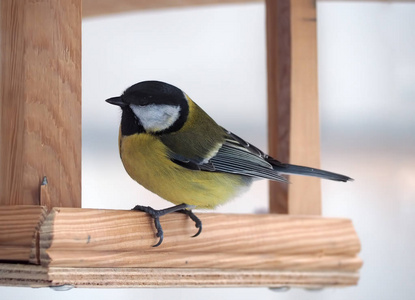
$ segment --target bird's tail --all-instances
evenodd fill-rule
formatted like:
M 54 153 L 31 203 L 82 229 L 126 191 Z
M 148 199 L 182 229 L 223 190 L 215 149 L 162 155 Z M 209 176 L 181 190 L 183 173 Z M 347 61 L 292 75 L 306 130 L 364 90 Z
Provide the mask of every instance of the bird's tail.
M 284 163 L 275 164 L 271 162 L 273 164 L 274 170 L 282 174 L 287 174 L 287 175 L 291 174 L 309 176 L 338 181 L 346 182 L 349 181 L 353 181 L 353 179 L 347 176 L 335 173 L 314 168 L 307 167 L 289 164 L 282 164 Z

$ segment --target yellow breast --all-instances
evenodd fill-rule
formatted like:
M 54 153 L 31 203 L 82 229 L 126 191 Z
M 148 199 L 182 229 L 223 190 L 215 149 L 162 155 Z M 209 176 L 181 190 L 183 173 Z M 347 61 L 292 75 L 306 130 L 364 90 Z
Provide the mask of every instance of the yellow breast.
M 143 133 L 122 137 L 120 132 L 120 153 L 122 161 L 127 172 L 134 180 L 149 190 L 157 194 L 163 198 L 177 205 L 183 203 L 194 205 L 199 208 L 212 208 L 229 200 L 245 190 L 251 181 L 249 178 L 237 175 L 213 172 L 209 172 L 194 170 L 190 170 L 180 166 L 171 161 L 167 156 L 168 150 L 164 144 L 155 136 Z

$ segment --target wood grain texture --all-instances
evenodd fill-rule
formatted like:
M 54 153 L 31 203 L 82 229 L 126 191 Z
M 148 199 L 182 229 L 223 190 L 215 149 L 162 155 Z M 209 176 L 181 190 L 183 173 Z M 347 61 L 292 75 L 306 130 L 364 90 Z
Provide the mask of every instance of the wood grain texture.
M 360 244 L 350 220 L 305 216 L 198 214 L 204 225 L 202 234 L 196 238 L 190 237 L 195 231 L 194 223 L 182 214 L 173 214 L 162 217 L 161 222 L 165 232 L 165 240 L 159 248 L 151 247 L 156 241 L 153 222 L 145 213 L 133 211 L 103 210 L 66 208 L 55 208 L 47 212 L 45 207 L 5 207 L 0 210 L 0 226 L 0 255 L 3 246 L 9 247 L 8 242 L 24 241 L 23 248 L 32 250 L 29 261 L 36 265 L 0 264 L 0 284 L 16 286 L 44 286 L 71 285 L 79 287 L 102 287 L 247 286 L 300 286 L 305 287 L 344 286 L 357 284 L 362 261 L 357 255 L 360 250 Z M 39 212 L 43 216 L 41 225 L 29 224 L 28 219 L 36 220 Z M 22 233 L 12 232 L 7 228 L 29 228 Z M 28 242 L 37 229 L 35 242 Z
M 179 7 L 184 7 L 206 5 L 214 5 L 223 4 L 242 3 L 259 2 L 262 0 L 155 0 L 151 1 L 143 0 L 120 0 L 116 1 L 110 0 L 83 0 L 83 16 L 86 17 L 117 13 L 128 12 L 136 10 L 157 9 Z
M 268 136 L 269 154 L 273 157 L 283 162 L 290 162 L 290 147 L 291 93 L 291 44 L 290 1 L 286 0 L 275 1 L 273 0 L 266 0 L 266 26 L 267 48 L 267 68 L 268 108 Z M 288 192 L 289 185 L 278 182 L 270 182 L 270 212 L 287 214 L 289 197 Z
M 318 97 L 317 90 L 317 54 L 316 13 L 315 2 L 306 0 L 284 0 L 280 1 L 266 0 L 267 32 L 268 104 L 269 141 L 270 155 L 283 162 L 319 168 L 320 162 Z M 286 185 L 270 182 L 270 209 L 272 213 L 306 214 L 321 215 L 321 194 L 320 179 L 301 176 L 290 176 L 289 180 L 292 184 Z
M 79 287 L 101 286 L 110 287 L 239 287 L 278 287 L 282 286 L 305 287 L 343 286 L 356 285 L 358 281 L 358 275 L 354 273 L 326 272 L 301 272 L 267 271 L 237 270 L 203 269 L 183 269 L 167 268 L 159 269 L 137 268 L 126 269 L 90 268 L 81 268 L 77 269 L 65 268 L 52 268 L 50 272 L 53 285 L 59 285 L 67 283 Z
M 30 265 L 6 264 L 0 264 L 0 285 L 41 287 L 50 286 L 68 286 L 85 288 L 110 287 L 124 288 L 129 287 L 283 287 L 288 286 L 295 287 L 318 288 L 331 286 L 338 287 L 357 285 L 359 278 L 358 272 L 308 272 L 274 271 L 232 270 L 208 269 L 190 269 L 160 268 L 156 269 L 146 268 L 78 268 L 46 267 Z
M 81 0 L 41 0 L 37 1 L 25 0 L 18 1 L 4 0 L 1 4 L 1 33 L 0 132 L 0 204 L 6 205 L 23 204 L 39 205 L 39 187 L 43 176 L 47 176 L 49 183 L 48 189 L 54 206 L 67 206 L 80 207 L 81 191 Z
M 218 252 L 220 253 L 189 251 L 104 251 L 62 250 L 50 252 L 53 257 L 48 266 L 81 267 L 92 267 L 113 268 L 132 267 L 155 268 L 181 268 L 186 269 L 205 268 L 218 269 L 271 270 L 304 271 L 346 271 L 351 272 L 359 270 L 362 265 L 361 259 L 354 255 L 349 256 L 345 255 L 319 255 L 315 254 L 293 255 L 286 255 L 267 253 L 252 254 L 246 253 Z
M 165 239 L 162 245 L 156 248 L 150 247 L 157 242 L 152 221 L 145 213 L 130 211 L 54 208 L 47 217 L 40 230 L 40 260 L 43 265 L 69 267 L 156 267 L 254 269 L 337 270 L 358 270 L 362 262 L 356 257 L 360 249 L 360 243 L 350 221 L 345 219 L 332 219 L 317 217 L 305 217 L 270 215 L 248 215 L 198 214 L 203 223 L 203 233 L 197 238 L 190 237 L 196 230 L 192 221 L 182 214 L 170 214 L 161 219 L 165 234 Z
M 303 0 L 291 1 L 291 33 L 292 37 L 291 98 L 291 124 L 290 147 L 290 163 L 318 168 L 320 167 L 320 140 L 318 90 L 317 56 L 316 5 L 315 1 Z M 302 176 L 291 176 L 290 180 L 292 184 L 289 185 L 289 199 L 288 212 L 291 214 L 300 214 L 321 215 L 321 188 L 320 179 Z
M 0 78 L 0 153 L 0 204 L 4 205 L 18 203 L 20 199 L 23 199 L 23 182 L 24 164 L 23 160 L 24 152 L 24 118 L 25 92 L 24 51 L 25 46 L 24 33 L 24 1 L 10 1 L 5 0 L 0 3 L 1 24 L 0 33 L 0 57 L 1 61 Z M 37 204 L 34 196 L 19 204 Z
M 51 285 L 48 274 L 48 268 L 43 267 L 35 265 L 19 264 L 4 263 L 0 263 L 0 285 L 5 286 L 11 286 L 34 287 L 46 287 Z
M 36 206 L 0 206 L 0 260 L 5 261 L 9 260 L 14 261 L 23 261 L 27 262 L 31 260 L 39 263 L 38 258 L 38 253 L 33 249 L 38 249 L 39 245 L 38 246 L 37 234 L 46 216 L 46 210 L 44 207 Z

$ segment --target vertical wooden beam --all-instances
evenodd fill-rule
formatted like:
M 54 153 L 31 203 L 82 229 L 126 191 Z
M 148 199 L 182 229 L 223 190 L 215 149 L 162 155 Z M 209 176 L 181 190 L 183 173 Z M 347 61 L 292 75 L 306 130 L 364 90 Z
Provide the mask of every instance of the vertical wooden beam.
M 318 97 L 317 84 L 317 53 L 316 12 L 315 1 L 305 0 L 267 0 L 267 40 L 268 64 L 269 137 L 270 154 L 279 160 L 301 165 L 319 168 L 320 162 Z M 291 176 L 288 187 L 278 183 L 272 183 L 270 193 L 270 212 L 296 214 L 321 214 L 321 188 L 319 179 L 299 176 Z
M 0 105 L 0 205 L 40 204 L 40 186 L 45 175 L 52 206 L 80 207 L 81 195 L 81 0 L 2 0 L 0 11 L 1 18 L 0 29 L 1 38 Z
M 266 0 L 266 19 L 267 41 L 267 61 L 268 83 L 268 129 L 269 151 L 270 155 L 279 160 L 285 162 L 289 162 L 290 136 L 291 84 L 291 35 L 290 12 L 290 0 Z M 270 182 L 270 212 L 277 213 L 288 213 L 288 185 L 283 184 L 276 182 Z
M 292 92 L 291 103 L 292 107 L 291 114 L 291 128 L 290 161 L 297 164 L 318 168 L 320 167 L 320 138 L 319 115 L 318 90 L 317 49 L 317 33 L 316 2 L 312 0 L 305 0 L 297 1 L 291 0 L 291 7 L 292 51 L 292 75 L 291 88 Z M 293 176 L 290 179 L 292 183 L 289 187 L 289 213 L 294 214 L 306 214 L 321 215 L 321 186 L 320 179 L 308 177 Z

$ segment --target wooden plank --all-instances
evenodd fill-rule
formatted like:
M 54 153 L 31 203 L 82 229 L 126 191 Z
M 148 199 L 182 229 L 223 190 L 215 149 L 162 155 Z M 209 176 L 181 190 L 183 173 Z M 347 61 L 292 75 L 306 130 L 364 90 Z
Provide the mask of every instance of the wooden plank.
M 0 285 L 41 287 L 46 286 L 82 287 L 90 288 L 95 287 L 180 287 L 278 287 L 287 286 L 313 288 L 318 288 L 331 286 L 338 287 L 356 285 L 359 279 L 358 272 L 310 272 L 272 271 L 232 270 L 206 269 L 187 269 L 165 268 L 154 269 L 146 268 L 77 268 L 47 267 L 27 265 L 0 264 Z
M 290 0 L 282 0 L 278 1 L 270 0 L 266 0 L 266 19 L 267 55 L 268 121 L 268 136 L 269 152 L 271 156 L 283 162 L 290 162 L 290 151 L 291 89 L 291 43 Z M 277 182 L 270 182 L 270 213 L 288 214 L 288 185 Z
M 291 124 L 290 147 L 290 162 L 293 163 L 318 168 L 320 167 L 320 140 L 318 92 L 317 57 L 316 5 L 315 1 L 303 0 L 291 1 L 291 30 L 292 40 L 291 95 Z M 300 214 L 321 215 L 321 188 L 320 179 L 310 177 L 298 176 L 291 176 L 290 180 L 292 184 L 289 185 L 289 201 L 288 212 L 291 214 Z
M 317 69 L 316 10 L 314 2 L 305 0 L 294 1 L 290 0 L 277 1 L 273 0 L 266 0 L 267 32 L 268 103 L 269 141 L 270 155 L 281 161 L 318 168 L 320 164 L 318 97 L 317 92 Z M 321 214 L 321 191 L 319 179 L 300 176 L 291 176 L 289 180 L 292 184 L 287 185 L 271 182 L 270 187 L 270 211 L 274 213 L 305 214 L 317 215 Z
M 260 0 L 159 0 L 155 1 L 139 0 L 119 0 L 115 1 L 111 0 L 83 0 L 83 16 L 86 17 L 97 16 L 109 14 L 128 12 L 136 10 L 161 9 L 179 7 L 184 7 L 206 5 L 249 3 L 254 2 L 263 2 Z M 368 2 L 412 2 L 415 0 L 354 0 L 352 1 Z M 319 1 L 332 2 L 336 2 L 341 0 L 321 0 Z
M 318 94 L 317 87 L 317 37 L 316 4 L 312 1 L 302 0 L 300 1 L 291 1 L 291 23 L 292 45 L 292 72 L 291 89 L 292 93 L 291 102 L 291 129 L 290 162 L 298 164 L 318 168 L 320 167 L 320 138 Z M 320 179 L 308 177 L 293 176 L 289 179 L 292 183 L 289 187 L 289 213 L 294 214 L 304 214 L 321 215 L 321 190 Z
M 30 262 L 58 266 L 121 267 L 125 266 L 150 267 L 161 267 L 165 266 L 191 268 L 199 267 L 250 268 L 254 267 L 304 270 L 325 269 L 349 270 L 360 268 L 361 261 L 355 256 L 360 250 L 360 244 L 350 220 L 315 217 L 270 215 L 241 215 L 199 214 L 204 226 L 203 234 L 197 238 L 189 238 L 195 232 L 194 223 L 181 214 L 170 214 L 161 219 L 165 232 L 165 241 L 159 248 L 150 247 L 156 242 L 152 220 L 144 213 L 132 211 L 102 210 L 65 208 L 54 208 L 45 219 L 46 208 L 21 206 L 11 207 L 5 206 L 0 209 L 1 224 L 0 239 L 0 251 L 10 253 L 10 247 L 14 246 L 33 251 Z M 11 257 L 6 259 L 21 260 L 19 256 Z M 32 241 L 37 230 L 36 242 Z
M 0 128 L 0 204 L 5 205 L 26 204 L 39 205 L 39 187 L 45 175 L 50 183 L 48 189 L 54 206 L 67 206 L 80 207 L 81 191 L 81 0 L 43 0 L 35 1 L 23 0 L 19 1 L 5 0 L 1 2 L 1 33 Z
M 157 9 L 165 8 L 182 7 L 197 6 L 204 5 L 231 4 L 242 3 L 259 2 L 262 0 L 159 0 L 155 1 L 139 0 L 120 0 L 116 1 L 110 0 L 83 0 L 83 16 L 86 17 L 117 13 L 128 12 L 136 10 Z
M 62 268 L 54 268 L 50 270 L 52 282 L 55 285 L 69 284 L 78 287 L 102 286 L 109 287 L 239 287 L 275 287 L 286 286 L 315 288 L 326 286 L 342 286 L 357 285 L 358 277 L 356 273 L 324 272 L 294 272 L 272 271 L 262 271 L 203 269 L 177 269 L 173 268 L 153 269 L 144 268 L 120 269 L 110 269 L 82 268 L 78 269 Z
M 133 251 L 150 250 L 155 252 L 164 251 L 222 252 L 245 253 L 266 253 L 270 251 L 277 253 L 295 253 L 354 254 L 360 251 L 360 245 L 350 220 L 346 219 L 314 217 L 310 216 L 294 216 L 239 214 L 196 213 L 203 222 L 203 234 L 195 239 L 189 237 L 197 231 L 193 222 L 185 214 L 170 214 L 160 218 L 165 232 L 165 240 L 161 246 L 156 248 L 150 247 L 159 240 L 155 235 L 155 231 L 152 219 L 145 213 L 133 211 L 92 209 L 60 208 L 53 208 L 41 228 L 41 247 L 49 251 L 58 250 L 112 250 Z M 48 244 L 53 236 L 53 242 Z
M 35 287 L 46 287 L 51 285 L 48 274 L 48 268 L 43 267 L 36 265 L 18 264 L 4 263 L 0 263 L 0 285 L 5 286 L 12 286 Z
M 194 223 L 183 214 L 170 214 L 161 219 L 165 234 L 165 239 L 162 245 L 156 248 L 150 247 L 157 242 L 152 221 L 145 213 L 131 211 L 55 208 L 47 217 L 40 230 L 40 260 L 43 265 L 70 267 L 145 267 L 218 268 L 251 269 L 260 266 L 264 268 L 295 268 L 296 270 L 335 269 L 344 263 L 344 268 L 348 270 L 361 268 L 361 260 L 355 257 L 360 250 L 360 244 L 350 220 L 315 217 L 306 217 L 271 215 L 229 215 L 205 213 L 198 214 L 203 223 L 203 233 L 197 238 L 190 237 L 195 231 Z
M 24 155 L 24 90 L 25 77 L 24 68 L 24 50 L 25 44 L 24 37 L 24 1 L 9 1 L 5 0 L 0 2 L 0 40 L 0 57 L 1 61 L 0 78 L 0 149 L 0 204 L 4 205 L 17 203 L 17 199 L 22 199 L 23 194 L 22 181 L 24 166 L 24 162 L 22 158 Z M 37 204 L 35 199 L 26 199 L 26 204 Z
M 36 206 L 0 206 L 0 260 L 5 261 L 9 260 L 14 261 L 20 261 L 29 262 L 29 260 L 38 262 L 39 254 L 33 250 L 38 249 L 37 233 L 46 216 L 46 210 L 44 207 Z
M 324 255 L 314 254 L 286 255 L 267 253 L 250 254 L 244 253 L 221 252 L 217 253 L 210 252 L 174 251 L 158 251 L 154 250 L 142 251 L 90 251 L 86 252 L 82 250 L 61 250 L 51 252 L 53 256 L 49 266 L 79 267 L 99 267 L 103 268 L 116 267 L 121 268 L 126 267 L 159 268 L 181 268 L 185 269 L 206 268 L 257 270 L 276 270 L 299 271 L 358 271 L 362 265 L 362 260 L 355 255 L 350 256 L 344 255 Z
M 55 208 L 50 211 L 38 229 L 36 242 L 28 243 L 29 233 L 10 233 L 9 228 L 30 227 L 27 220 L 35 218 L 35 211 L 45 214 L 47 208 L 15 206 L 0 208 L 1 224 L 0 241 L 25 241 L 24 246 L 33 251 L 30 262 L 42 265 L 0 264 L 0 285 L 23 286 L 50 286 L 69 285 L 79 287 L 105 287 L 244 286 L 299 286 L 303 287 L 344 286 L 357 284 L 362 263 L 357 255 L 360 250 L 360 244 L 350 220 L 307 216 L 198 214 L 203 223 L 203 233 L 195 239 L 189 236 L 195 232 L 194 223 L 182 214 L 173 214 L 162 217 L 161 222 L 165 232 L 165 240 L 159 248 L 150 247 L 157 241 L 154 235 L 153 221 L 144 213 L 132 211 L 104 210 L 65 208 Z M 0 253 L 3 245 L 8 243 L 0 243 Z

